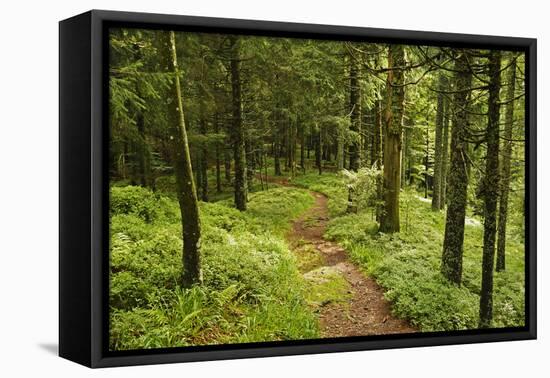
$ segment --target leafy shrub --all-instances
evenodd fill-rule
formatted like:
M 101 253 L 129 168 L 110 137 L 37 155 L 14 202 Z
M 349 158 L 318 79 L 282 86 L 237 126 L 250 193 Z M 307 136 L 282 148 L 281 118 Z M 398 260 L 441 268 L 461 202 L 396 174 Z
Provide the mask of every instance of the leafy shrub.
M 111 225 L 111 271 L 110 292 L 111 320 L 111 348 L 118 349 L 150 348 L 202 344 L 310 338 L 316 337 L 318 333 L 317 321 L 304 299 L 306 287 L 298 272 L 293 254 L 288 249 L 282 237 L 289 226 L 289 220 L 307 208 L 314 201 L 306 191 L 290 188 L 278 188 L 269 191 L 279 200 L 272 201 L 271 195 L 257 193 L 250 196 L 249 211 L 244 213 L 227 206 L 227 202 L 201 203 L 202 247 L 204 286 L 187 289 L 180 288 L 182 242 L 179 209 L 176 201 L 138 187 L 112 188 Z
M 441 331 L 477 328 L 478 324 L 483 228 L 479 222 L 468 222 L 465 231 L 462 286 L 458 287 L 446 281 L 440 273 L 440 268 L 445 222 L 444 213 L 431 211 L 429 203 L 422 201 L 414 191 L 404 191 L 401 195 L 401 232 L 397 234 L 378 234 L 378 226 L 371 212 L 367 210 L 334 218 L 328 225 L 326 237 L 339 242 L 349 251 L 352 259 L 372 275 L 386 291 L 386 296 L 392 303 L 393 313 L 408 320 L 423 331 Z M 494 327 L 513 327 L 522 326 L 524 321 L 524 246 L 513 238 L 507 238 L 507 271 L 494 274 Z
M 149 190 L 138 186 L 129 186 L 121 187 L 113 186 L 110 191 L 110 207 L 111 215 L 134 215 L 142 219 L 146 222 L 151 223 L 162 217 L 168 217 L 173 219 L 177 213 L 173 205 L 166 199 L 155 194 Z

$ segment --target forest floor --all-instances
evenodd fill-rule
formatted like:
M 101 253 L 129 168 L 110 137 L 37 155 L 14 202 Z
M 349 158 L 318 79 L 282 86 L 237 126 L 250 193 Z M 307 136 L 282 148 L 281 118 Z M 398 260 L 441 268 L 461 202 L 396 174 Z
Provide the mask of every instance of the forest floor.
M 327 298 L 317 303 L 321 332 L 322 337 L 341 337 L 405 333 L 418 332 L 407 321 L 394 317 L 391 312 L 391 305 L 384 297 L 384 292 L 374 279 L 361 271 L 355 264 L 351 262 L 345 249 L 335 243 L 325 239 L 324 235 L 329 219 L 327 197 L 323 194 L 309 190 L 315 201 L 314 205 L 292 223 L 292 227 L 287 236 L 291 248 L 297 256 L 298 261 L 302 261 L 301 271 L 305 280 L 313 287 L 325 284 L 330 281 L 345 283 L 340 288 L 341 295 Z M 285 186 L 293 186 L 285 178 L 269 177 L 268 181 Z

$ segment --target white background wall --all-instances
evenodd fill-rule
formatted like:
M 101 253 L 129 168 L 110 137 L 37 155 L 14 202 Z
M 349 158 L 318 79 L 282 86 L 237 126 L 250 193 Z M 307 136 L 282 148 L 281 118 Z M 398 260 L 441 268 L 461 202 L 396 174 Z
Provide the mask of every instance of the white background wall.
M 548 61 L 544 57 L 550 49 L 549 11 L 544 8 L 545 1 L 495 1 L 463 0 L 446 3 L 440 0 L 312 1 L 285 0 L 269 1 L 221 0 L 182 0 L 74 1 L 70 2 L 7 0 L 1 4 L 0 39 L 0 305 L 0 376 L 9 377 L 47 375 L 65 377 L 95 376 L 122 377 L 222 376 L 257 377 L 288 377 L 292 376 L 341 377 L 348 375 L 387 377 L 473 377 L 483 373 L 500 378 L 526 376 L 539 377 L 550 372 L 549 355 L 548 306 L 549 260 L 546 254 L 549 241 L 546 216 L 550 211 L 548 198 L 543 196 L 549 188 L 547 169 L 550 160 L 547 150 L 550 139 L 543 117 L 549 88 Z M 224 17 L 436 31 L 535 37 L 539 39 L 538 52 L 539 218 L 539 341 L 531 341 L 332 354 L 111 369 L 91 371 L 55 356 L 57 346 L 58 144 L 58 21 L 93 8 Z

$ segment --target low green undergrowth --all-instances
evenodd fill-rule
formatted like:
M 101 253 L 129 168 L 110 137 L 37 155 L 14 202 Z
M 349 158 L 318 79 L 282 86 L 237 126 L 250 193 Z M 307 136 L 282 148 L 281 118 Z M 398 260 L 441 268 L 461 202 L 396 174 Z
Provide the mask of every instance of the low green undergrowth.
M 346 194 L 342 184 L 338 190 L 339 176 L 327 174 L 320 183 L 309 174 L 295 180 L 302 185 L 330 196 L 336 216 L 329 223 L 326 234 L 328 238 L 337 241 L 348 250 L 353 260 L 371 274 L 386 291 L 386 296 L 392 303 L 393 313 L 408 320 L 422 331 L 440 331 L 478 328 L 479 297 L 481 281 L 481 264 L 483 237 L 483 224 L 477 219 L 467 219 L 465 232 L 463 270 L 463 284 L 459 287 L 447 282 L 440 273 L 440 261 L 443 241 L 445 216 L 443 212 L 432 212 L 429 202 L 422 200 L 412 189 L 401 192 L 401 232 L 392 235 L 378 233 L 378 226 L 374 218 L 372 209 L 361 211 L 357 214 L 343 214 Z M 516 327 L 524 325 L 524 246 L 520 238 L 510 234 L 507 239 L 507 271 L 494 274 L 494 327 Z
M 338 174 L 330 173 L 319 174 L 314 172 L 311 172 L 306 174 L 297 176 L 291 181 L 294 185 L 325 194 L 329 199 L 328 205 L 329 213 L 332 216 L 342 215 L 345 211 L 347 206 L 347 191 L 344 182 L 344 178 Z
M 299 274 L 295 257 L 288 249 L 283 237 L 289 226 L 289 220 L 297 216 L 313 203 L 313 198 L 305 191 L 292 188 L 274 188 L 267 192 L 258 192 L 250 195 L 249 210 L 243 214 L 229 206 L 230 200 L 200 204 L 201 219 L 204 286 L 185 289 L 179 286 L 182 247 L 180 214 L 177 201 L 138 187 L 127 186 L 111 188 L 111 213 L 110 346 L 112 350 L 122 350 L 208 344 L 313 338 L 318 336 L 318 324 L 306 297 L 307 285 Z

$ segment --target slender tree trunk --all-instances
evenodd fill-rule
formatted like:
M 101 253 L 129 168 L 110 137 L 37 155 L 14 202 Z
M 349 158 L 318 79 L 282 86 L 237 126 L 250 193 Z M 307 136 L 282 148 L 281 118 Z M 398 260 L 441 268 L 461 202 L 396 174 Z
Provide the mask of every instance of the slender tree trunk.
M 202 166 L 202 160 L 200 151 L 196 151 L 198 152 L 195 152 L 194 157 L 192 160 L 192 169 L 195 174 L 195 183 L 196 195 L 198 199 L 201 199 L 202 181 L 203 183 L 202 174 L 203 173 Z
M 446 196 L 448 176 L 447 173 L 448 169 L 449 149 L 449 136 L 450 112 L 450 105 L 449 101 L 445 98 L 444 104 L 445 112 L 443 126 L 443 130 L 441 154 L 441 167 L 440 194 L 440 210 L 444 210 L 446 203 Z
M 323 149 L 322 130 L 320 125 L 319 128 L 317 141 L 316 148 L 316 162 L 318 170 L 319 175 L 323 174 L 322 173 L 322 155 Z
M 438 86 L 439 92 L 437 96 L 437 105 L 435 125 L 435 145 L 434 168 L 433 185 L 432 206 L 432 210 L 437 211 L 441 210 L 441 190 L 443 177 L 442 172 L 443 138 L 444 110 L 444 94 L 443 92 L 446 88 L 446 77 L 444 73 L 440 71 L 439 75 Z
M 225 147 L 224 152 L 224 174 L 226 182 L 229 184 L 231 183 L 231 154 L 229 149 Z
M 428 173 L 429 167 L 429 124 L 427 124 L 426 127 L 426 138 L 425 159 L 424 177 L 425 191 L 424 198 L 428 199 L 429 181 L 429 177 Z
M 137 150 L 138 170 L 139 182 L 142 187 L 147 187 L 148 183 L 147 162 L 146 163 L 148 151 L 147 141 L 145 133 L 145 124 L 144 117 L 141 111 L 140 111 L 137 117 L 136 124 L 138 132 L 139 138 L 138 146 Z
M 221 177 L 221 169 L 220 148 L 219 143 L 216 143 L 215 149 L 216 171 L 216 191 L 220 194 L 222 190 Z M 215 132 L 215 133 L 219 133 L 219 125 L 218 114 L 216 113 L 214 122 Z
M 344 169 L 344 143 L 343 138 L 341 135 L 338 135 L 337 140 L 337 170 L 340 171 Z M 342 132 L 340 131 L 339 130 L 339 134 Z
M 356 138 L 350 144 L 349 150 L 350 156 L 350 170 L 356 171 L 360 168 L 361 162 L 360 156 L 361 146 L 361 93 L 359 75 L 360 77 L 360 66 L 358 61 L 352 56 L 350 56 L 350 96 L 351 130 L 356 133 Z
M 254 147 L 249 135 L 245 140 L 245 148 L 247 167 L 247 187 L 249 192 L 252 188 L 256 162 L 255 160 Z
M 140 109 L 137 115 L 136 124 L 139 137 L 139 140 L 136 153 L 137 155 L 138 173 L 140 185 L 143 187 L 147 187 L 150 180 L 150 162 L 149 151 L 145 129 L 145 122 L 144 111 Z M 133 44 L 134 52 L 134 58 L 137 62 L 142 59 L 140 48 L 137 44 Z M 136 83 L 135 89 L 138 97 L 142 97 L 140 86 Z
M 201 180 L 199 184 L 201 188 L 200 195 L 201 200 L 207 202 L 208 200 L 208 150 L 206 144 L 203 144 L 199 153 L 201 176 Z M 207 124 L 206 120 L 203 115 L 202 119 L 200 121 L 200 131 L 205 137 L 207 134 Z
M 374 104 L 374 119 L 373 140 L 373 144 L 371 152 L 371 159 L 375 168 L 379 171 L 382 169 L 382 118 L 381 101 L 377 99 Z M 381 176 L 377 180 L 377 195 L 376 216 L 376 221 L 380 222 L 383 209 L 381 205 L 383 198 L 383 180 Z
M 264 167 L 265 181 L 265 185 L 267 191 L 269 189 L 268 176 L 267 159 L 267 151 L 265 151 L 264 154 Z M 261 172 L 260 173 L 261 175 Z
M 511 169 L 511 165 L 513 129 L 514 105 L 516 73 L 516 55 L 511 55 L 513 60 L 509 69 L 508 77 L 507 99 L 505 118 L 504 143 L 502 155 L 501 184 L 499 208 L 498 227 L 496 271 L 499 272 L 505 270 L 506 229 L 508 213 L 508 207 Z
M 278 120 L 279 122 L 278 118 L 275 123 L 274 132 L 274 141 L 275 139 L 274 146 L 274 172 L 276 176 L 281 176 L 282 174 L 281 170 L 280 157 L 281 153 L 280 138 L 278 127 Z
M 247 206 L 247 168 L 245 148 L 245 142 L 244 129 L 242 121 L 241 83 L 240 74 L 240 65 L 241 61 L 240 54 L 240 39 L 236 36 L 231 36 L 232 55 L 230 63 L 231 70 L 232 102 L 232 134 L 233 150 L 235 165 L 234 199 L 236 208 L 241 211 L 245 211 Z
M 387 79 L 387 100 L 384 118 L 385 129 L 383 187 L 384 193 L 384 208 L 381 215 L 380 226 L 380 231 L 386 233 L 399 232 L 400 228 L 399 209 L 399 197 L 401 185 L 401 160 L 402 138 L 402 127 L 404 108 L 404 71 L 401 67 L 405 67 L 405 57 L 403 45 L 389 45 L 388 63 L 389 69 Z
M 405 188 L 404 187 L 406 183 L 406 164 L 409 158 L 409 153 L 411 141 L 410 140 L 410 134 L 409 127 L 405 127 L 403 131 L 403 136 L 401 160 L 401 188 Z
M 442 274 L 450 281 L 458 285 L 461 285 L 465 214 L 466 216 L 468 176 L 467 171 L 469 163 L 467 157 L 467 144 L 466 137 L 468 121 L 468 100 L 472 79 L 472 74 L 470 70 L 466 51 L 460 51 L 455 61 L 456 80 L 456 91 L 454 95 L 453 126 L 451 136 L 451 160 L 450 165 L 448 193 L 449 204 L 446 216 L 445 232 L 442 256 Z
M 180 76 L 177 60 L 175 33 L 171 32 L 159 32 L 159 37 L 162 49 L 161 56 L 163 67 L 167 67 L 169 72 L 174 76 L 170 90 L 176 101 L 167 104 L 168 123 L 170 128 L 171 152 L 176 178 L 177 195 L 181 213 L 182 223 L 183 249 L 183 262 L 182 285 L 186 287 L 202 283 L 201 256 L 201 231 L 198 204 L 193 176 L 185 122 L 183 110 L 183 98 L 181 89 Z
M 306 171 L 305 162 L 305 145 L 306 141 L 305 136 L 305 131 L 304 129 L 305 127 L 302 123 L 300 126 L 300 167 L 303 173 L 307 172 Z
M 206 100 L 207 94 L 205 88 L 207 79 L 206 76 L 206 65 L 203 57 L 201 65 L 201 80 L 202 84 L 200 87 L 200 103 L 199 107 L 200 115 L 200 119 L 199 123 L 200 129 L 200 133 L 206 138 L 208 132 L 207 127 L 207 119 Z M 200 191 L 200 196 L 201 200 L 207 202 L 208 200 L 208 149 L 205 141 L 201 146 L 199 155 L 201 174 L 201 181 L 199 181 Z
M 483 247 L 481 292 L 480 303 L 480 320 L 479 324 L 480 328 L 486 328 L 491 327 L 493 307 L 493 277 L 495 250 L 497 219 L 497 206 L 499 191 L 499 124 L 500 106 L 499 102 L 500 82 L 501 52 L 497 50 L 491 50 L 489 60 L 489 74 L 490 78 L 489 89 L 488 118 L 488 123 L 486 132 L 487 148 L 485 178 L 483 189 L 484 203 L 484 230 Z

